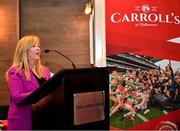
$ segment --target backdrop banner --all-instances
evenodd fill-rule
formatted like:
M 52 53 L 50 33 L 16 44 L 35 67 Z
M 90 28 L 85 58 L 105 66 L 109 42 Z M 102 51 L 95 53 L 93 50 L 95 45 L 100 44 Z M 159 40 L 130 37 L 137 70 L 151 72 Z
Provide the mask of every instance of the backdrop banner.
M 173 0 L 173 2 L 170 0 L 163 0 L 163 2 L 160 0 L 151 1 L 147 0 L 106 0 L 106 34 L 107 52 L 107 56 L 114 55 L 122 53 L 131 52 L 135 54 L 150 56 L 158 58 L 169 59 L 173 60 L 180 61 L 180 0 Z

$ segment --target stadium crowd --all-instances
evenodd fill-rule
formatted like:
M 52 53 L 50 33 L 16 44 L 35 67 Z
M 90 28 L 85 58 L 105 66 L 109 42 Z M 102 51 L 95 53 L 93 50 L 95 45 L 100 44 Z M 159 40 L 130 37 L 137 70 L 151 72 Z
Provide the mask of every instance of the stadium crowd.
M 110 96 L 110 100 L 113 103 L 110 109 L 110 116 L 114 113 L 120 110 L 128 111 L 123 116 L 123 118 L 130 118 L 134 120 L 135 115 L 138 111 L 139 110 L 149 110 L 151 106 L 155 106 L 155 102 L 153 100 L 155 95 L 159 95 L 162 96 L 165 101 L 170 104 L 175 105 L 176 103 L 180 103 L 180 72 L 178 71 L 177 70 L 174 74 L 170 65 L 168 65 L 163 69 L 159 70 L 155 69 L 145 70 L 133 71 L 127 70 L 124 72 L 119 72 L 115 70 L 111 73 L 109 78 L 110 80 L 109 86 Z M 162 109 L 163 107 L 164 106 L 156 105 L 158 106 Z

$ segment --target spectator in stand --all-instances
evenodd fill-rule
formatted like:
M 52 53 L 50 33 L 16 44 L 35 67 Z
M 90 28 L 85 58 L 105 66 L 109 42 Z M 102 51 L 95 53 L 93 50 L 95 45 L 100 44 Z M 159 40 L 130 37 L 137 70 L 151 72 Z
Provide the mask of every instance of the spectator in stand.
M 178 71 L 175 72 L 175 76 L 176 76 L 180 77 L 180 72 Z
M 180 103 L 180 77 L 178 76 L 176 76 L 175 79 L 176 84 L 175 85 L 175 93 L 174 102 L 176 103 Z
M 174 77 L 173 70 L 171 66 L 170 65 L 166 65 L 168 66 L 165 66 L 165 70 L 162 72 L 168 77 Z

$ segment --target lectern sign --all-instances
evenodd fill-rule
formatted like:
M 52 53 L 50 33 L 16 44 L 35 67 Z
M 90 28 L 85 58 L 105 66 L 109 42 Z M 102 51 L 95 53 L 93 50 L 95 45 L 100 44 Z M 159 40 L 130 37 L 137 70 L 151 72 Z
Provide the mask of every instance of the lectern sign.
M 104 91 L 94 91 L 96 92 L 92 92 L 80 93 L 74 94 L 74 125 L 86 124 L 86 123 L 98 121 L 103 120 L 105 119 L 104 108 L 105 103 L 104 102 Z

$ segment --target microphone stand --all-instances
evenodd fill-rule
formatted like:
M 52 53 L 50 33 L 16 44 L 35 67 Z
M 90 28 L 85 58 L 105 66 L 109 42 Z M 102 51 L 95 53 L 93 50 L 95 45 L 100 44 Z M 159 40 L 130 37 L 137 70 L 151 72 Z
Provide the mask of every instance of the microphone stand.
M 61 55 L 70 61 L 74 69 L 76 68 L 75 64 L 73 63 L 71 59 L 70 59 L 66 56 L 56 50 L 46 50 L 43 52 L 48 53 L 49 51 L 53 51 Z

